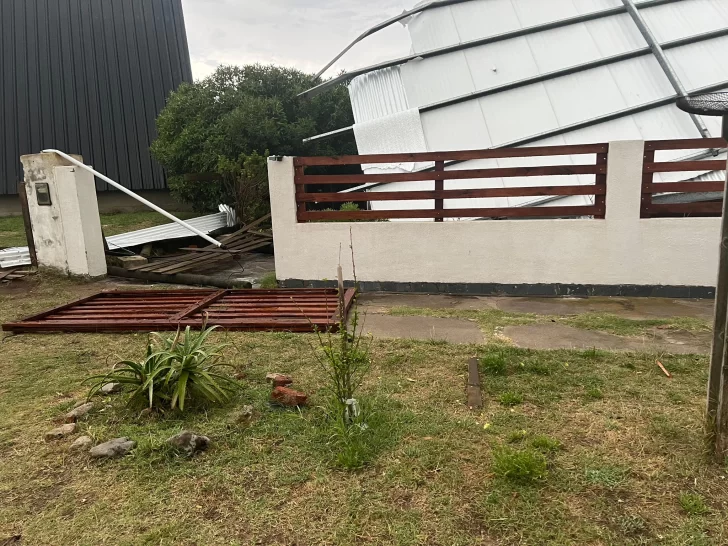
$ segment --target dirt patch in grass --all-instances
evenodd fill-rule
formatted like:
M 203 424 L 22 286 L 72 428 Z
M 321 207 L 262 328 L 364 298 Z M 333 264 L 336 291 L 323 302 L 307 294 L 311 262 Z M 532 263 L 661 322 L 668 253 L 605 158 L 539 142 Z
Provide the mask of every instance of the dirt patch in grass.
M 0 537 L 22 534 L 28 544 L 300 544 L 455 545 L 726 544 L 727 469 L 709 463 L 703 446 L 702 417 L 707 370 L 707 357 L 661 355 L 661 360 L 675 377 L 669 381 L 655 365 L 655 355 L 588 351 L 532 351 L 500 345 L 456 345 L 406 340 L 377 340 L 373 346 L 374 369 L 363 390 L 377 417 L 372 422 L 370 464 L 355 473 L 339 470 L 324 414 L 321 375 L 311 355 L 308 336 L 279 333 L 237 333 L 224 336 L 237 347 L 228 358 L 244 376 L 244 388 L 234 403 L 187 414 L 147 419 L 125 409 L 121 398 L 112 398 L 80 425 L 82 430 L 98 441 L 126 435 L 138 441 L 138 448 L 126 459 L 101 463 L 68 451 L 69 442 L 44 443 L 42 434 L 52 427 L 51 420 L 85 395 L 81 379 L 110 367 L 109 355 L 140 358 L 146 339 L 144 334 L 13 336 L 3 340 L 0 380 Z M 98 286 L 40 278 L 26 294 L 0 294 L 0 320 L 13 319 L 97 290 Z M 311 407 L 297 412 L 268 406 L 266 372 L 292 373 L 296 387 L 311 394 Z M 213 449 L 192 461 L 177 457 L 162 448 L 167 437 L 183 429 L 195 430 L 213 438 Z M 475 354 L 481 358 L 486 409 L 476 414 L 464 407 L 467 360 Z M 528 452 L 528 459 L 514 458 L 519 467 L 538 461 L 537 480 L 513 480 L 495 471 L 493 453 Z M 231 424 L 229 417 L 245 403 L 256 407 L 256 416 L 248 426 Z M 514 406 L 500 405 L 505 393 L 519 393 L 523 402 Z M 503 324 L 491 316 L 488 321 L 494 331 Z M 531 317 L 505 316 L 504 323 Z

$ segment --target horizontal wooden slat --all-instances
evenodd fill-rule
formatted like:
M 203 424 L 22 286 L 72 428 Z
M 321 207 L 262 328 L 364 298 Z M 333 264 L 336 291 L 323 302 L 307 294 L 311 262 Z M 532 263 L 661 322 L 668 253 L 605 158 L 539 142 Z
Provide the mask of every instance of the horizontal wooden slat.
M 466 189 L 435 191 L 426 190 L 422 191 L 376 192 L 326 193 L 308 193 L 302 194 L 297 197 L 298 202 L 352 202 L 375 201 L 388 201 L 434 199 L 486 198 L 532 196 L 573 195 L 598 195 L 605 194 L 606 190 L 603 186 L 589 185 L 573 185 L 571 186 L 547 186 L 500 188 Z
M 298 221 L 327 221 L 380 220 L 386 219 L 415 218 L 429 219 L 434 218 L 450 218 L 499 217 L 518 218 L 535 217 L 574 216 L 584 216 L 602 213 L 598 207 L 592 206 L 533 207 L 483 208 L 448 209 L 442 210 L 392 210 L 370 211 L 312 211 L 299 214 Z
M 645 141 L 645 150 L 679 150 L 698 149 L 719 148 L 726 147 L 727 143 L 725 139 L 721 138 L 713 138 L 709 139 L 687 139 L 663 140 Z
M 552 165 L 550 166 L 531 166 L 487 169 L 455 170 L 438 172 L 436 178 L 446 180 L 455 180 L 488 178 L 569 175 L 602 174 L 606 173 L 607 165 Z M 353 184 L 430 181 L 435 179 L 434 173 L 425 171 L 419 171 L 410 173 L 405 173 L 358 175 L 307 175 L 296 177 L 294 181 L 296 185 L 325 184 L 333 184 L 338 185 Z
M 650 205 L 648 212 L 650 216 L 662 213 L 673 214 L 715 214 L 720 215 L 722 212 L 722 202 L 697 202 L 695 203 L 656 204 Z
M 644 172 L 650 172 L 654 173 L 665 172 L 714 171 L 726 170 L 726 160 L 706 160 L 704 161 L 678 161 L 674 162 L 644 163 Z
M 684 192 L 720 192 L 724 191 L 725 183 L 718 181 L 706 181 L 704 182 L 679 182 L 646 184 L 643 189 L 643 193 L 664 193 L 673 192 L 677 193 Z
M 294 166 L 311 166 L 352 165 L 378 163 L 423 162 L 446 161 L 461 161 L 479 159 L 570 155 L 596 154 L 608 152 L 608 144 L 594 144 L 559 146 L 507 148 L 455 151 L 412 153 L 340 156 L 302 157 L 294 157 Z

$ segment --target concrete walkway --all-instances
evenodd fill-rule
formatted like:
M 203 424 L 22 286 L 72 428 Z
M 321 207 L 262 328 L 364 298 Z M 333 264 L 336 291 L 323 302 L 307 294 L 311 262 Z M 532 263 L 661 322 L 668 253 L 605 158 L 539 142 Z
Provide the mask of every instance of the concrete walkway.
M 657 298 L 563 298 L 489 297 L 398 294 L 363 294 L 359 300 L 361 310 L 366 313 L 365 330 L 380 338 L 397 338 L 431 340 L 442 340 L 454 343 L 485 343 L 487 339 L 475 321 L 461 318 L 439 318 L 424 316 L 393 316 L 388 313 L 394 308 L 405 307 L 439 310 L 498 310 L 511 313 L 557 316 L 570 316 L 588 313 L 606 313 L 630 320 L 648 320 L 687 317 L 711 322 L 713 313 L 713 302 L 709 300 L 677 300 Z M 548 322 L 544 323 L 504 327 L 498 336 L 518 346 L 539 349 L 584 348 L 625 351 L 667 352 L 683 354 L 693 353 L 704 354 L 709 353 L 712 336 L 710 332 L 691 332 L 682 330 L 653 328 L 646 336 L 629 337 Z

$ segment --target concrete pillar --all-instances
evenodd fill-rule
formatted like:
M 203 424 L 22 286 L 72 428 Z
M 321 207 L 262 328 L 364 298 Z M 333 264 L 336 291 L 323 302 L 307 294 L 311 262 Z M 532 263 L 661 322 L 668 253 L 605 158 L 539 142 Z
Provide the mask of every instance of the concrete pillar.
M 268 174 L 274 245 L 276 249 L 281 248 L 280 252 L 275 251 L 275 259 L 276 275 L 281 279 L 291 278 L 288 272 L 292 256 L 295 256 L 297 215 L 294 180 L 295 171 L 292 157 L 280 157 L 274 156 L 268 158 Z
M 25 177 L 25 183 L 34 241 L 39 267 L 47 268 L 62 274 L 80 276 L 99 277 L 107 274 L 103 241 L 94 180 L 92 174 L 69 164 L 58 155 L 50 153 L 21 156 Z M 51 204 L 44 204 L 42 196 L 46 188 Z M 77 159 L 82 160 L 81 156 L 73 156 Z
M 635 140 L 633 141 L 617 141 L 609 143 L 606 207 L 606 220 L 634 229 L 640 218 L 644 146 L 644 141 Z

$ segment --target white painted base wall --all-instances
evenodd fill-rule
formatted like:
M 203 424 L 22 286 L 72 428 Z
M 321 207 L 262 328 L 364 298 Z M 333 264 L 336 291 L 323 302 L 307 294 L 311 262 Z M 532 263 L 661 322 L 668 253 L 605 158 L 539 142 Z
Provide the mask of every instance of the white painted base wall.
M 334 279 L 340 254 L 346 278 L 352 279 L 352 267 L 348 248 L 351 229 L 355 253 L 358 281 L 532 284 L 557 283 L 605 285 L 662 285 L 715 286 L 720 234 L 720 218 L 684 218 L 640 219 L 642 164 L 644 145 L 642 141 L 610 142 L 605 219 L 555 220 L 522 220 L 447 222 L 296 223 L 293 158 L 268 162 L 277 278 L 311 280 Z
M 43 153 L 23 156 L 21 160 L 24 168 L 26 188 L 34 242 L 39 266 L 51 269 L 59 273 L 80 276 L 98 277 L 106 275 L 107 271 L 95 185 L 93 175 L 87 171 L 71 166 L 56 154 Z M 39 183 L 48 183 L 52 202 L 51 206 L 38 205 L 35 187 Z

